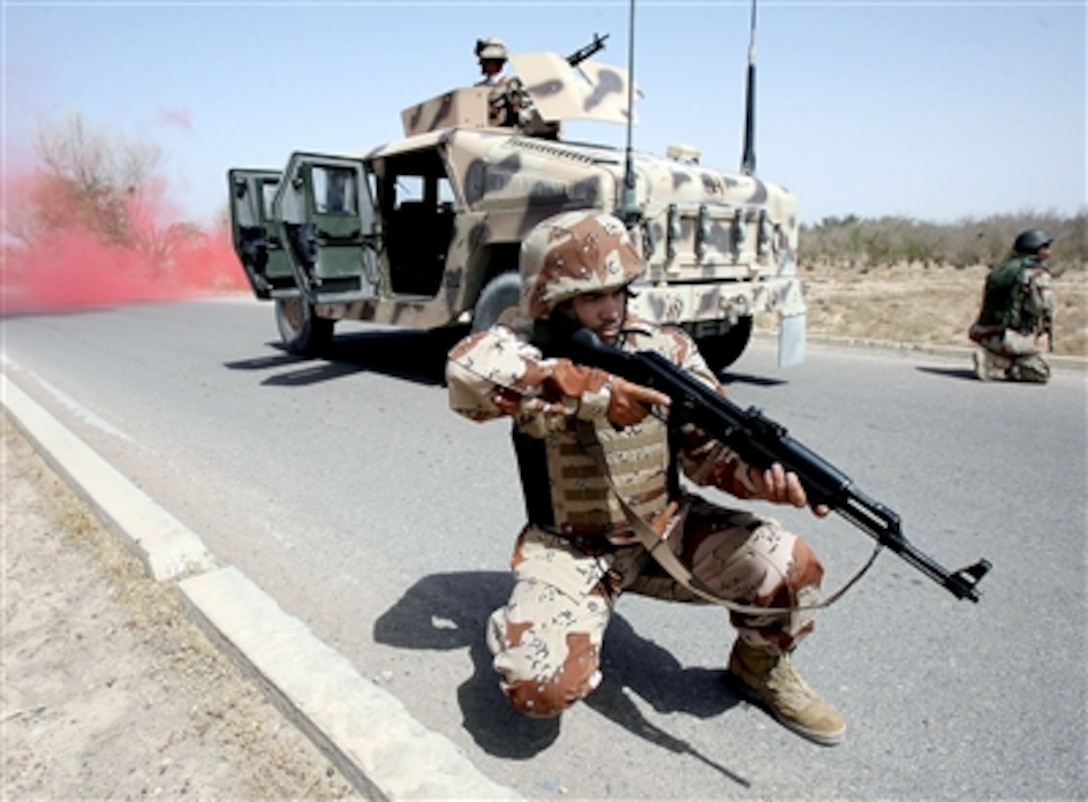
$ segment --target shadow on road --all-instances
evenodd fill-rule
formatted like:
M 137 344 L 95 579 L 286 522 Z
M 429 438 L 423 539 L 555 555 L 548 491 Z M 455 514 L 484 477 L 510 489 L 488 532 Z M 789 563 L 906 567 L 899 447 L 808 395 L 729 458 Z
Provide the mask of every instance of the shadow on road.
M 444 372 L 447 351 L 467 332 L 464 326 L 430 331 L 401 330 L 369 331 L 338 333 L 321 357 L 309 357 L 288 353 L 280 343 L 269 343 L 270 347 L 280 350 L 276 355 L 228 362 L 223 365 L 232 370 L 257 371 L 278 370 L 261 382 L 266 386 L 304 386 L 332 380 L 355 373 L 372 372 L 431 386 L 440 386 L 445 384 Z
M 935 367 L 917 366 L 916 370 L 938 376 L 977 382 L 978 379 L 973 369 L 965 368 L 955 368 Z
M 512 584 L 509 574 L 497 572 L 467 572 L 431 575 L 412 585 L 400 600 L 374 623 L 375 641 L 398 648 L 440 650 L 468 648 L 475 671 L 457 690 L 464 727 L 483 750 L 496 757 L 525 760 L 549 747 L 559 735 L 561 719 L 531 719 L 513 710 L 501 692 L 485 640 L 485 624 L 492 611 L 506 602 Z M 668 751 L 692 756 L 746 788 L 750 782 L 698 752 L 692 746 L 645 719 L 629 695 L 638 696 L 660 713 L 682 712 L 702 718 L 716 717 L 740 701 L 724 682 L 725 670 L 682 667 L 669 652 L 638 635 L 621 615 L 613 615 L 602 650 L 603 684 L 583 702 L 589 707 L 630 732 Z
M 783 379 L 773 378 L 742 373 L 735 373 L 727 371 L 722 371 L 718 377 L 722 384 L 726 386 L 733 384 L 741 384 L 765 387 L 772 387 L 782 385 L 788 383 Z
M 283 370 L 264 379 L 262 384 L 270 386 L 304 386 L 332 380 L 351 374 L 368 371 L 431 386 L 445 386 L 445 356 L 455 343 L 469 332 L 465 325 L 427 331 L 398 330 L 339 332 L 322 356 L 310 357 L 288 353 L 279 342 L 267 343 L 280 352 L 275 355 L 245 359 L 224 363 L 228 369 L 246 371 Z M 742 373 L 723 372 L 720 377 L 723 385 L 740 384 L 769 387 L 784 384 L 785 380 Z

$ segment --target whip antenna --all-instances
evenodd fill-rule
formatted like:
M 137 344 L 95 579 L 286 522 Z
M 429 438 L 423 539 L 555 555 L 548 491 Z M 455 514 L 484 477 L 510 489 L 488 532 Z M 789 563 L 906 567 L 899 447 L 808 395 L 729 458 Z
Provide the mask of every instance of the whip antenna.
M 635 0 L 630 0 L 629 21 L 628 56 L 627 117 L 625 163 L 622 198 L 618 214 L 630 230 L 639 222 L 641 215 L 637 202 L 636 181 L 633 164 L 632 135 L 634 107 L 634 63 L 635 23 Z
M 756 52 L 755 38 L 756 28 L 756 10 L 757 0 L 752 0 L 751 5 L 750 28 L 750 39 L 748 51 L 747 79 L 746 86 L 744 138 L 741 165 L 741 172 L 745 175 L 751 175 L 755 174 L 756 162 L 754 149 L 755 109 L 755 78 L 756 70 L 755 66 Z

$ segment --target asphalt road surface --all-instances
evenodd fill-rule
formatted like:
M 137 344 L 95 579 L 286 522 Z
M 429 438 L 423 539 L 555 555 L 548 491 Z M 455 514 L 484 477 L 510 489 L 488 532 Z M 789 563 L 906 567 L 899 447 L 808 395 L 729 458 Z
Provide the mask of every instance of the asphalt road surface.
M 721 681 L 733 634 L 722 611 L 624 597 L 605 641 L 603 687 L 558 722 L 527 720 L 508 710 L 495 685 L 483 639 L 483 622 L 508 592 L 507 557 L 523 515 L 506 423 L 472 424 L 449 412 L 441 369 L 445 343 L 420 334 L 344 324 L 329 360 L 304 360 L 277 347 L 271 308 L 241 298 L 9 318 L 3 321 L 6 375 L 202 538 L 221 563 L 236 566 L 368 677 L 397 695 L 420 722 L 456 742 L 488 777 L 531 798 L 706 799 L 739 798 L 1082 799 L 1085 787 L 1086 392 L 1084 372 L 1060 368 L 1047 387 L 978 383 L 966 359 L 920 353 L 837 349 L 811 345 L 805 365 L 780 371 L 768 343 L 756 342 L 726 377 L 734 401 L 757 406 L 853 478 L 861 490 L 899 512 L 912 543 L 952 570 L 986 557 L 994 564 L 979 605 L 959 600 L 891 554 L 883 554 L 860 584 L 818 618 L 817 630 L 796 655 L 805 677 L 843 712 L 850 729 L 843 745 L 827 750 L 795 737 L 733 694 Z M 867 559 L 873 542 L 836 515 L 820 521 L 801 511 L 763 506 L 813 543 L 827 567 L 830 591 Z

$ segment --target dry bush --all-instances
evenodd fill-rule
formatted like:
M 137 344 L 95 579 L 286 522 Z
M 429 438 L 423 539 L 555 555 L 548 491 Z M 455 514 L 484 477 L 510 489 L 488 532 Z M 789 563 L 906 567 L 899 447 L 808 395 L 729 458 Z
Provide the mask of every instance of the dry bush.
M 1027 228 L 1043 228 L 1056 238 L 1050 265 L 1054 274 L 1088 269 L 1088 208 L 1071 217 L 1025 212 L 1020 214 L 995 216 L 979 220 L 968 218 L 949 224 L 928 223 L 908 218 L 863 219 L 853 215 L 841 218 L 829 217 L 817 224 L 801 226 L 801 261 L 803 266 L 841 265 L 862 270 L 871 270 L 905 263 L 931 267 L 948 266 L 964 269 L 981 264 L 992 264 L 1006 257 L 1017 234 Z
M 1056 238 L 1050 263 L 1058 307 L 1055 322 L 1054 353 L 1084 356 L 1088 350 L 1088 209 L 1072 217 L 1028 213 L 946 224 L 927 223 L 905 218 L 862 219 L 856 216 L 829 218 L 814 226 L 801 227 L 799 273 L 808 286 L 808 329 L 812 334 L 907 343 L 970 346 L 966 332 L 977 316 L 988 266 L 1007 258 L 1017 233 L 1031 227 L 1043 228 Z M 761 317 L 756 324 L 763 329 L 775 325 L 770 318 Z

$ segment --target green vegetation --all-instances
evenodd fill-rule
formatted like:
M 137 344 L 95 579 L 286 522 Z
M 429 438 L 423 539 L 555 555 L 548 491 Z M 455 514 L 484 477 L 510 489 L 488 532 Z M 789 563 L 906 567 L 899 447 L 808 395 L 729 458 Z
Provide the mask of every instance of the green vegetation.
M 1050 263 L 1052 273 L 1058 275 L 1069 270 L 1088 271 L 1088 206 L 1072 217 L 1029 212 L 978 219 L 966 218 L 951 224 L 930 223 L 902 217 L 861 218 L 855 215 L 825 218 L 815 225 L 802 225 L 800 234 L 801 268 L 811 270 L 820 266 L 845 267 L 862 271 L 898 265 L 919 265 L 925 268 L 947 266 L 962 269 L 981 264 L 990 265 L 1006 257 L 1017 234 L 1028 228 L 1043 228 L 1056 238 Z

